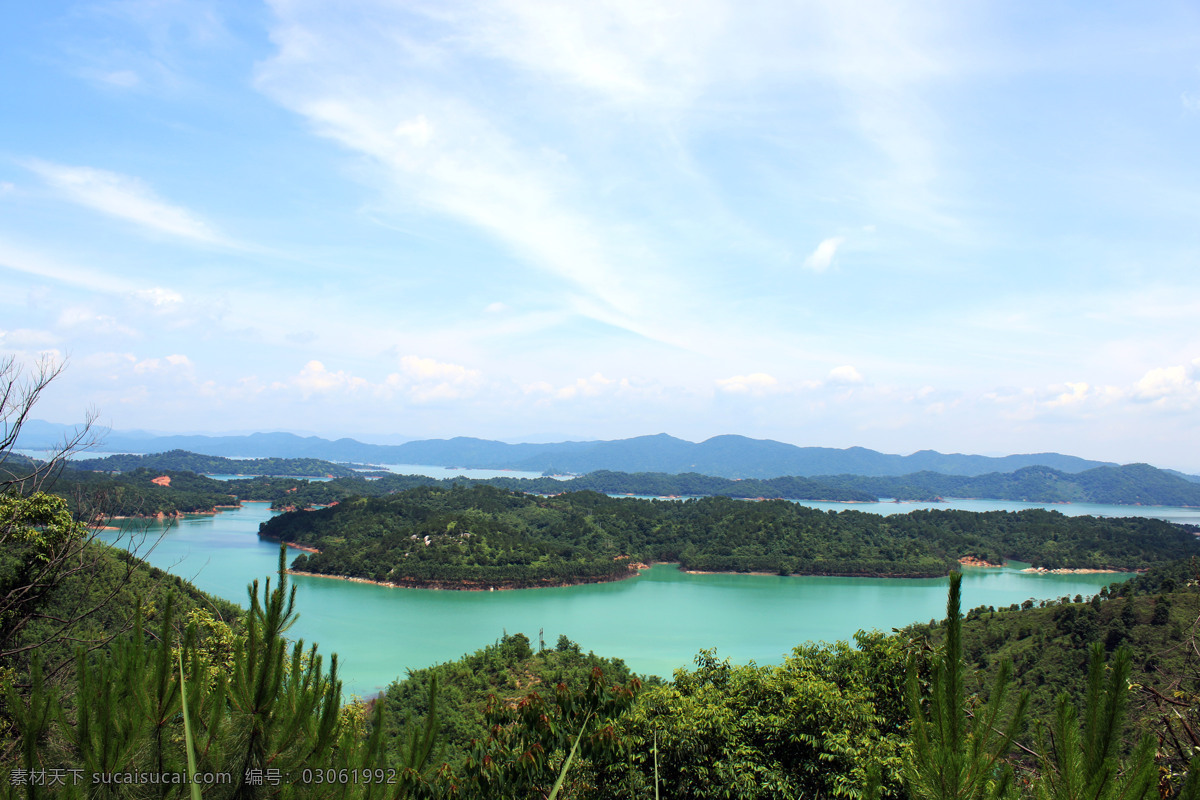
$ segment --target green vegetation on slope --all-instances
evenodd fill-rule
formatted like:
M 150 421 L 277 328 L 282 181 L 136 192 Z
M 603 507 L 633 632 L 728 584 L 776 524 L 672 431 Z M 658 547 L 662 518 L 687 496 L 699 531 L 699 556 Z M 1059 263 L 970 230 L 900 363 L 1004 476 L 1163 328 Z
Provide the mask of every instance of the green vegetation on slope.
M 319 550 L 296 559 L 294 570 L 401 584 L 455 587 L 547 585 L 627 577 L 634 562 L 671 561 L 691 570 L 849 575 L 926 576 L 946 574 L 962 556 L 992 561 L 1014 559 L 1049 568 L 1140 569 L 1197 552 L 1195 538 L 1176 525 L 1146 518 L 1108 519 L 1073 517 L 1038 509 L 1016 512 L 917 511 L 903 515 L 884 516 L 853 511 L 825 512 L 783 501 L 747 502 L 718 497 L 678 502 L 614 498 L 588 491 L 540 498 L 479 485 L 444 488 L 420 487 L 386 497 L 354 498 L 321 510 L 283 514 L 262 524 L 259 535 Z
M 239 501 L 226 484 L 188 471 L 180 472 L 141 468 L 119 475 L 65 470 L 57 478 L 52 487 L 54 494 L 65 498 L 78 516 L 85 519 L 102 519 L 106 517 L 140 517 L 215 512 L 219 506 L 237 505 Z M 168 477 L 169 483 L 161 481 Z
M 13 782 L 13 776 L 53 768 L 101 776 L 127 772 L 177 774 L 186 770 L 182 706 L 187 699 L 199 771 L 229 773 L 233 783 L 203 787 L 205 798 L 327 797 L 351 800 L 388 797 L 476 799 L 546 797 L 557 782 L 560 798 L 663 797 L 700 800 L 799 797 L 912 798 L 911 710 L 904 701 L 906 675 L 921 701 L 912 704 L 920 713 L 938 694 L 940 650 L 924 647 L 923 636 L 860 634 L 854 644 L 801 645 L 779 666 L 733 665 L 704 650 L 694 670 L 679 670 L 671 683 L 640 687 L 621 662 L 583 654 L 564 636 L 551 651 L 516 633 L 460 661 L 414 672 L 368 709 L 356 704 L 340 709 L 337 673 L 311 649 L 282 638 L 295 613 L 280 577 L 268 592 L 252 592 L 250 611 L 236 628 L 206 640 L 196 615 L 168 614 L 165 600 L 152 637 L 137 627 L 120 634 L 133 611 L 118 601 L 97 624 L 121 635 L 77 663 L 74 681 L 45 686 L 31 667 L 6 695 L 3 711 L 4 797 L 91 796 L 92 784 L 65 787 L 56 795 L 48 787 Z M 1135 666 L 1157 658 L 1156 684 L 1137 677 L 1139 697 L 1172 704 L 1167 722 L 1160 706 L 1138 711 L 1136 732 L 1162 732 L 1164 779 L 1176 787 L 1193 746 L 1187 729 L 1195 730 L 1197 686 L 1193 674 L 1191 625 L 1200 611 L 1192 567 L 1177 562 L 1104 593 L 1129 596 L 1005 612 L 971 611 L 962 638 L 967 666 L 985 675 L 1005 653 L 1023 658 L 1025 640 L 1033 639 L 1023 681 L 1035 689 L 1033 717 L 1047 718 L 1036 688 L 1054 683 L 1045 662 L 1060 666 L 1063 687 L 1082 694 L 1087 632 L 1076 625 L 1083 605 L 1096 614 L 1096 634 L 1123 629 L 1113 646 L 1132 645 Z M 1060 767 L 1046 759 L 1027 763 L 1011 797 L 1035 797 Z M 482 486 L 456 492 L 478 494 L 495 513 L 524 498 Z M 964 718 L 988 682 L 969 682 L 957 709 L 943 706 L 942 713 Z M 79 574 L 89 591 L 105 592 L 115 577 L 102 569 Z M 585 495 L 582 501 L 623 511 L 628 501 Z M 106 786 L 107 797 L 140 797 L 144 788 Z M 187 786 L 158 786 L 149 795 L 183 798 Z M 1037 749 L 1036 730 L 1018 727 L 1018 741 Z M 991 796 L 991 794 L 929 794 L 929 800 Z M 938 771 L 942 743 L 929 752 L 929 770 Z M 1185 655 L 1178 663 L 1160 656 L 1167 649 Z M 26 536 L 34 561 L 43 545 Z M 718 501 L 755 510 L 770 505 Z M 999 768 L 1016 757 L 1001 752 Z M 451 492 L 423 489 L 430 497 Z
M 821 476 L 813 479 L 821 484 L 845 491 L 859 491 L 882 497 L 910 500 L 931 500 L 943 497 L 982 498 L 1047 503 L 1082 502 L 1123 505 L 1200 506 L 1200 484 L 1142 463 L 1117 467 L 1100 467 L 1077 473 L 1068 473 L 1041 466 L 1031 466 L 1009 473 L 994 473 L 973 477 L 946 475 L 928 471 L 893 477 L 867 477 L 859 475 Z
M 93 541 L 79 555 L 79 559 L 87 568 L 69 576 L 32 610 L 32 618 L 4 648 L 11 653 L 1 666 L 13 669 L 19 674 L 27 674 L 34 652 L 48 669 L 56 669 L 74 658 L 78 647 L 90 649 L 102 647 L 118 632 L 128 630 L 136 616 L 152 626 L 160 623 L 168 595 L 173 595 L 176 620 L 210 619 L 236 627 L 242 611 L 238 606 L 205 593 L 182 579 L 150 566 L 123 550 Z M 63 620 L 74 620 L 68 629 L 63 629 Z M 12 584 L 11 572 L 3 584 Z
M 585 688 L 594 670 L 600 670 L 606 685 L 625 684 L 635 677 L 622 660 L 583 653 L 577 644 L 562 635 L 552 649 L 541 643 L 535 651 L 528 637 L 519 632 L 454 661 L 411 671 L 405 679 L 394 681 L 377 701 L 385 705 L 388 720 L 384 734 L 388 751 L 400 753 L 405 745 L 405 721 L 425 718 L 428 713 L 431 682 L 436 679 L 439 687 L 438 700 L 441 710 L 438 716 L 439 760 L 461 771 L 475 745 L 488 737 L 487 708 L 492 701 L 514 706 L 533 693 L 550 700 L 560 685 L 575 691 Z
M 1092 598 L 1064 598 L 997 609 L 978 607 L 966 613 L 963 628 L 963 649 L 970 690 L 986 695 L 1001 663 L 1012 662 L 1016 685 L 1030 692 L 1032 715 L 1046 718 L 1054 712 L 1057 697 L 1064 692 L 1075 704 L 1083 703 L 1085 684 L 1079 678 L 1086 671 L 1091 643 L 1099 643 L 1109 655 L 1126 646 L 1131 652 L 1131 717 L 1136 730 L 1153 733 L 1162 739 L 1160 762 L 1174 770 L 1182 770 L 1200 746 L 1196 724 L 1200 698 L 1200 655 L 1197 625 L 1200 615 L 1199 564 L 1194 558 L 1178 560 L 1108 588 Z M 917 625 L 902 632 L 904 636 L 939 643 L 946 627 L 943 622 L 933 626 Z
M 451 485 L 484 484 L 528 493 L 549 494 L 586 490 L 604 493 L 665 497 L 722 496 L 747 499 L 774 498 L 803 501 L 870 502 L 883 498 L 929 502 L 947 497 L 979 498 L 1045 503 L 1085 502 L 1120 505 L 1200 506 L 1200 484 L 1143 464 L 1099 468 L 1072 475 L 1045 467 L 1028 467 L 1015 472 L 966 477 L 924 472 L 895 477 L 851 475 L 734 480 L 693 473 L 676 474 L 599 471 L 566 480 L 543 478 L 435 479 L 422 476 L 388 475 L 378 479 L 351 476 L 324 483 L 235 481 L 231 488 L 246 499 L 273 500 L 281 506 L 325 504 L 353 495 L 378 496 L 419 485 Z
M 74 460 L 68 463 L 69 468 L 82 471 L 131 472 L 140 469 L 182 471 L 190 471 L 198 474 L 292 476 L 297 477 L 354 477 L 362 474 L 350 466 L 313 458 L 279 458 L 235 459 L 204 455 L 176 449 L 168 452 L 142 455 L 132 454 L 120 454 L 99 458 Z

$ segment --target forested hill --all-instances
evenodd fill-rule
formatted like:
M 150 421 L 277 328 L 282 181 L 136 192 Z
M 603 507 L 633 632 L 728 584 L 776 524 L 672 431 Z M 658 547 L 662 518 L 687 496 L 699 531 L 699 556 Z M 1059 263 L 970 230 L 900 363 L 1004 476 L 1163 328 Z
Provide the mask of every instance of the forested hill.
M 548 478 L 433 479 L 421 476 L 390 475 L 380 479 L 347 478 L 321 483 L 261 479 L 231 482 L 229 489 L 245 499 L 271 500 L 279 507 L 324 504 L 355 495 L 382 495 L 420 485 L 442 485 L 482 483 L 523 492 L 545 494 L 585 490 L 605 493 L 663 497 L 723 496 L 747 499 L 772 498 L 806 501 L 874 502 L 881 497 L 925 501 L 946 497 L 967 497 L 1048 503 L 1081 502 L 1128 505 L 1200 506 L 1200 485 L 1146 465 L 1131 465 L 1123 467 L 1104 467 L 1073 475 L 1045 468 L 1026 468 L 1015 473 L 966 478 L 926 472 L 892 478 L 848 475 L 735 480 L 692 473 L 678 474 L 599 471 L 567 480 Z
M 150 454 L 119 454 L 101 458 L 73 460 L 67 463 L 71 468 L 84 471 L 129 472 L 139 469 L 189 471 L 199 474 L 314 477 L 354 477 L 363 474 L 351 466 L 313 458 L 275 458 L 233 459 L 217 456 L 210 456 L 177 449 L 166 452 Z
M 926 500 L 944 497 L 1014 500 L 1043 503 L 1082 502 L 1129 505 L 1200 506 L 1200 483 L 1191 482 L 1176 474 L 1144 464 L 1133 464 L 1117 467 L 1101 467 L 1074 474 L 1043 467 L 1027 467 L 1011 473 L 994 473 L 975 477 L 953 476 L 926 471 L 897 477 L 867 477 L 859 475 L 819 476 L 813 480 L 825 486 L 846 491 L 858 491 L 877 496 L 911 500 Z
M 497 586 L 538 586 L 618 579 L 630 575 L 633 562 L 671 561 L 693 570 L 844 575 L 929 576 L 946 574 L 961 557 L 1018 560 L 1049 568 L 1137 569 L 1197 553 L 1197 539 L 1176 525 L 1146 518 L 1108 519 L 1073 517 L 1038 509 L 1019 512 L 916 511 L 909 514 L 884 516 L 853 511 L 825 512 L 783 501 L 750 503 L 719 497 L 682 501 L 653 501 L 580 492 L 545 498 L 479 485 L 449 488 L 421 487 L 386 497 L 352 499 L 319 511 L 286 513 L 263 523 L 259 535 L 320 550 L 295 559 L 294 570 L 406 585 L 478 588 Z
M 170 516 L 186 513 L 212 513 L 220 507 L 237 506 L 241 499 L 233 494 L 227 483 L 201 476 L 189 471 L 152 470 L 142 468 L 118 475 L 109 475 L 102 473 L 65 470 L 52 482 L 52 491 L 66 500 L 73 513 L 81 519 L 102 520 L 107 517 L 150 517 L 160 515 Z

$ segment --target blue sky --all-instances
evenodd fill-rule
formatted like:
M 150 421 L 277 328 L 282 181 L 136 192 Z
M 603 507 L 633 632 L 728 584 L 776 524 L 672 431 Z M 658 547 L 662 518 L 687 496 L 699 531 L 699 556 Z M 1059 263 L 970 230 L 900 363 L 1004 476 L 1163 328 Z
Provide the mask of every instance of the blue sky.
M 90 407 L 110 426 L 172 432 L 295 431 L 375 440 L 466 435 L 506 439 L 616 438 L 664 431 L 693 441 L 728 432 L 807 445 L 993 453 L 1050 451 L 1200 470 L 1200 11 L 1194 3 L 724 2 L 720 0 L 383 2 L 125 0 L 5 4 L 0 66 L 0 353 L 27 365 L 48 354 L 69 364 L 36 416 L 73 423 Z

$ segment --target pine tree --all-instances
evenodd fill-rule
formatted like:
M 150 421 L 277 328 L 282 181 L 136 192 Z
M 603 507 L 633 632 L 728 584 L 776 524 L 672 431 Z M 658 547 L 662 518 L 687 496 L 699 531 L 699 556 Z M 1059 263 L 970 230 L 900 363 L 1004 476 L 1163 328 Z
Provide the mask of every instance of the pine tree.
M 1157 793 L 1157 774 L 1154 739 L 1148 734 L 1142 738 L 1129 761 L 1122 765 L 1119 758 L 1122 733 L 1126 722 L 1132 656 L 1128 647 L 1119 648 L 1108 666 L 1106 679 L 1103 647 L 1098 643 L 1091 647 L 1084 722 L 1081 736 L 1078 712 L 1065 692 L 1057 697 L 1055 719 L 1048 725 L 1039 721 L 1040 740 L 1040 775 L 1035 785 L 1039 800 L 1142 800 Z
M 907 697 L 912 723 L 912 746 L 902 768 L 902 777 L 910 796 L 916 800 L 985 800 L 1004 797 L 1013 792 L 1012 771 L 1004 760 L 1018 734 L 1028 701 L 1028 693 L 1023 691 L 1010 711 L 1007 700 L 1012 668 L 1010 663 L 1001 664 L 988 703 L 971 716 L 967 712 L 963 678 L 961 615 L 960 606 L 961 573 L 951 573 L 947 610 L 945 651 L 934 661 L 927 713 L 924 707 L 915 670 L 909 669 Z
M 173 624 L 172 601 L 166 604 L 160 629 L 150 637 L 139 623 L 105 654 L 78 652 L 75 694 L 64 697 L 59 689 L 42 682 L 40 665 L 31 672 L 31 689 L 23 696 L 10 686 L 8 695 L 19 752 L 0 786 L 0 797 L 176 798 L 187 797 L 190 787 L 166 783 L 120 784 L 104 776 L 135 774 L 178 775 L 198 772 L 228 775 L 231 780 L 201 787 L 204 800 L 256 800 L 267 797 L 340 798 L 349 800 L 430 796 L 434 793 L 426 773 L 434 747 L 436 684 L 430 687 L 429 718 L 400 763 L 389 762 L 381 741 L 383 705 L 378 703 L 371 736 L 343 714 L 335 656 L 326 672 L 315 646 L 306 650 L 303 642 L 289 643 L 283 635 L 296 618 L 281 555 L 279 580 L 260 594 L 257 582 L 250 588 L 250 605 L 227 671 L 213 670 L 193 620 L 180 635 Z M 45 783 L 28 779 L 52 768 L 78 771 L 64 786 L 50 790 Z M 194 768 L 187 752 L 194 747 Z M 185 730 L 184 701 L 189 713 Z

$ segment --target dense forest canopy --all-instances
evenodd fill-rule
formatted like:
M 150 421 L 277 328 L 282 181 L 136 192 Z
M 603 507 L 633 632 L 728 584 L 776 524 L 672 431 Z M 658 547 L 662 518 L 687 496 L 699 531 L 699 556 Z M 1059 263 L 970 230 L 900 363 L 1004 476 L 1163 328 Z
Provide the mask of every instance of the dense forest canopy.
M 100 458 L 80 459 L 70 462 L 71 468 L 85 471 L 128 472 L 143 468 L 154 470 L 189 471 L 199 474 L 238 475 L 261 475 L 307 477 L 354 477 L 362 473 L 355 465 L 341 464 L 314 458 L 283 458 L 269 457 L 250 459 L 235 459 L 199 454 L 177 449 L 166 452 L 151 454 L 118 454 Z
M 919 511 L 890 517 L 854 511 L 826 512 L 783 501 L 747 502 L 720 497 L 673 501 L 615 498 L 594 492 L 572 492 L 551 498 L 478 486 L 419 487 L 385 497 L 353 498 L 321 510 L 287 513 L 263 523 L 259 534 L 319 551 L 296 558 L 294 570 L 411 585 L 468 586 L 530 586 L 617 579 L 628 575 L 636 562 L 670 561 L 692 570 L 850 575 L 916 576 L 944 575 L 963 556 L 994 562 L 1010 558 L 1050 568 L 1139 569 L 1197 552 L 1195 537 L 1178 526 L 1154 519 L 1070 517 L 1039 509 L 1016 512 Z

